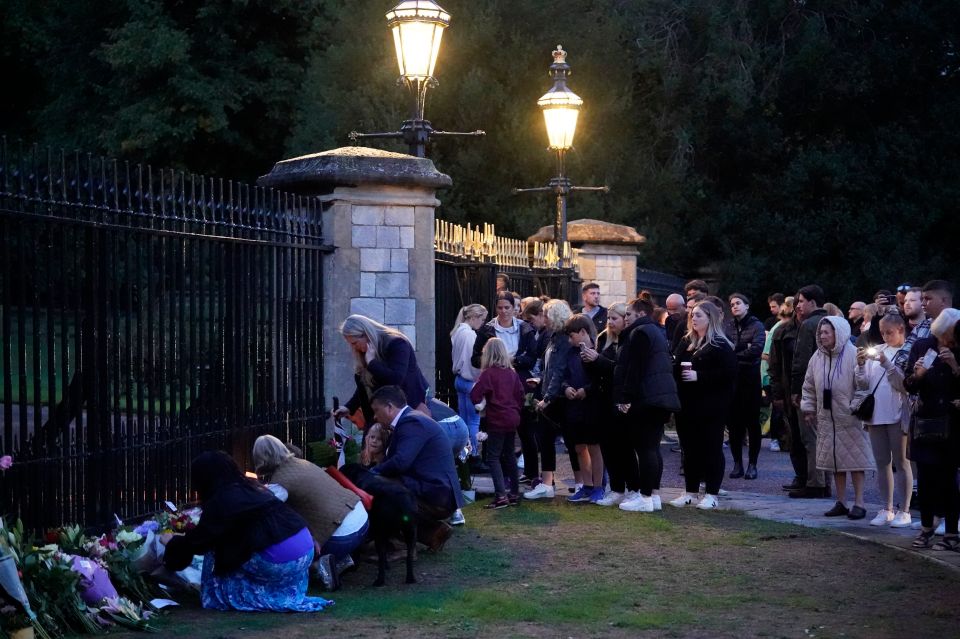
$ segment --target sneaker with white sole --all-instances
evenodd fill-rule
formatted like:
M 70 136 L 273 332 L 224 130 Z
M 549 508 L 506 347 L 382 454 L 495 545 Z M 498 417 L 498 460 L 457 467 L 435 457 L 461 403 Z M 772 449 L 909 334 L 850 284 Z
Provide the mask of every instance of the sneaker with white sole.
M 616 506 L 623 502 L 626 494 L 614 491 L 610 491 L 605 494 L 603 498 L 597 501 L 596 504 L 600 506 Z
M 531 490 L 524 492 L 524 498 L 531 500 L 542 499 L 553 499 L 555 495 L 555 491 L 553 487 L 548 485 L 545 483 L 540 483 Z
M 698 509 L 702 509 L 706 510 L 711 509 L 716 509 L 718 506 L 718 500 L 716 496 L 710 494 L 706 494 L 700 501 L 696 506 Z
M 605 493 L 603 487 L 595 487 L 589 494 L 588 502 L 595 504 L 604 498 Z
M 869 522 L 871 526 L 884 526 L 890 524 L 894 518 L 894 513 L 886 509 L 881 509 L 873 519 Z
M 935 530 L 935 535 L 941 536 L 945 534 L 945 520 L 941 519 L 938 525 Z
M 581 485 L 574 494 L 570 495 L 567 499 L 567 501 L 573 503 L 586 502 L 590 501 L 590 497 L 593 490 L 592 488 L 588 489 Z
M 898 511 L 890 522 L 890 527 L 895 528 L 906 528 L 911 526 L 912 522 L 912 515 L 908 512 L 902 511 Z
M 680 508 L 693 505 L 696 505 L 697 501 L 696 496 L 688 493 L 684 492 L 679 497 L 668 502 L 671 506 Z
M 662 502 L 660 494 L 655 494 L 650 498 L 652 498 L 654 507 L 654 511 L 662 511 Z
M 457 509 L 454 513 L 449 519 L 448 523 L 453 526 L 464 525 L 465 523 L 465 518 L 463 514 L 461 509 Z
M 629 501 L 624 502 L 619 505 L 619 509 L 628 512 L 654 512 L 654 506 L 652 497 L 645 496 L 637 492 L 637 496 Z
M 780 452 L 781 450 L 780 446 L 779 441 L 775 439 L 771 439 L 770 443 L 769 444 L 769 450 L 772 452 Z

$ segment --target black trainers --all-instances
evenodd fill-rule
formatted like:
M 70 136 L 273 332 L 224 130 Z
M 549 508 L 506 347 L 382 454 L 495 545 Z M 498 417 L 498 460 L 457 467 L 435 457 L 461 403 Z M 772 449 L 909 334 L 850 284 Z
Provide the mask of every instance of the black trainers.
M 838 501 L 837 501 L 831 509 L 824 513 L 824 516 L 831 517 L 848 516 L 852 514 L 848 509 L 848 508 Z

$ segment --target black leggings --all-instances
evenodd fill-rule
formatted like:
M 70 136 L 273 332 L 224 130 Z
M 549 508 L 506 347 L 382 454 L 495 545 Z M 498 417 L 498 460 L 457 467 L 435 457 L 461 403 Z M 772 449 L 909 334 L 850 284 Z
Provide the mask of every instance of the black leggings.
M 659 489 L 663 470 L 663 461 L 660 448 L 664 425 L 669 416 L 668 410 L 652 407 L 633 408 L 627 415 L 627 433 L 629 438 L 625 464 L 625 481 L 628 489 L 638 491 L 649 497 L 653 490 Z
M 723 443 L 724 427 L 723 419 L 699 419 L 681 415 L 677 422 L 678 434 L 684 455 L 684 469 L 685 489 L 687 493 L 698 494 L 701 481 L 706 483 L 706 493 L 713 495 L 718 494 L 721 484 L 725 467 L 725 458 L 722 447 Z
M 539 448 L 537 438 L 537 414 L 533 411 L 523 408 L 521 411 L 521 421 L 517 431 L 520 442 L 521 450 L 524 460 L 524 475 L 529 478 L 534 478 L 539 476 L 539 462 L 538 458 Z
M 543 415 L 537 414 L 535 431 L 537 443 L 539 450 L 541 466 L 541 470 L 547 472 L 554 472 L 556 469 L 556 439 L 559 432 L 557 426 L 549 419 Z M 534 476 L 527 474 L 528 478 Z M 526 469 L 524 473 L 529 473 Z
M 611 491 L 622 493 L 626 492 L 625 473 L 627 466 L 627 448 L 623 445 L 622 436 L 626 428 L 626 417 L 615 408 L 603 418 L 603 425 L 600 432 L 600 444 L 602 456 L 609 480 Z
M 960 517 L 960 495 L 957 482 L 957 463 L 935 464 L 925 464 L 917 463 L 918 493 L 920 497 L 921 525 L 925 528 L 932 528 L 935 514 L 943 512 L 945 524 L 945 534 L 956 535 L 958 531 L 958 517 Z
M 759 373 L 757 373 L 756 379 L 739 377 L 728 424 L 730 439 L 730 450 L 733 462 L 742 465 L 742 451 L 745 435 L 749 435 L 749 448 L 748 453 L 749 463 L 755 465 L 758 459 L 762 441 L 762 431 L 759 419 L 759 412 L 761 400 L 761 391 Z

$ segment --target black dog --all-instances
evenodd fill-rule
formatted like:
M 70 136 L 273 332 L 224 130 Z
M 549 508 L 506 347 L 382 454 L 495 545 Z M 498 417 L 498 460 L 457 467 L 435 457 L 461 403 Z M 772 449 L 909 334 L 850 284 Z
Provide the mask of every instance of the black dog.
M 372 473 L 358 464 L 347 464 L 339 470 L 359 488 L 373 496 L 373 504 L 369 514 L 371 534 L 374 540 L 378 558 L 378 575 L 372 586 L 383 586 L 385 582 L 385 573 L 387 566 L 387 549 L 391 538 L 397 534 L 401 535 L 406 545 L 406 583 L 416 583 L 413 568 L 417 539 L 417 525 L 416 521 L 418 510 L 416 498 L 402 483 L 388 479 Z

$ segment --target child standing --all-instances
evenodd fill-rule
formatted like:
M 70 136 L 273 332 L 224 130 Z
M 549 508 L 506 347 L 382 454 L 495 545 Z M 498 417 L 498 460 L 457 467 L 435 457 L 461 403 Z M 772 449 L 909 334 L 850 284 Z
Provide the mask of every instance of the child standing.
M 515 438 L 520 419 L 524 398 L 524 389 L 519 376 L 512 367 L 511 358 L 503 341 L 495 337 L 488 340 L 482 351 L 480 375 L 470 393 L 470 400 L 479 406 L 485 403 L 486 429 L 488 437 L 484 445 L 487 461 L 490 467 L 496 495 L 494 500 L 486 508 L 497 509 L 518 503 L 519 479 L 515 453 Z

